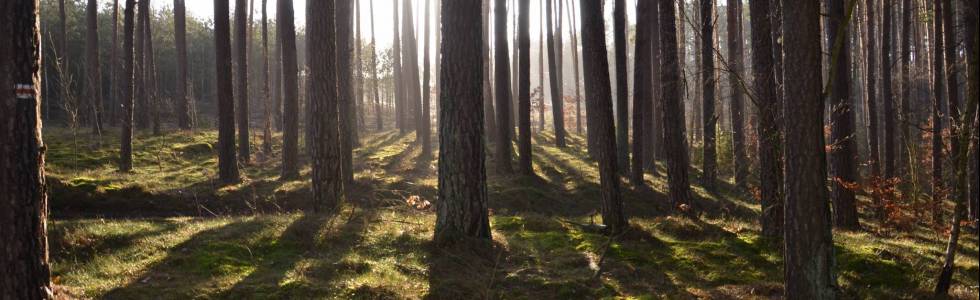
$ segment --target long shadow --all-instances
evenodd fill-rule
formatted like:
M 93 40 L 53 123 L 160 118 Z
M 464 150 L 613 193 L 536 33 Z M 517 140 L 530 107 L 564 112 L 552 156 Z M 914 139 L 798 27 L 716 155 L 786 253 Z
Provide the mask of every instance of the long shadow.
M 161 228 L 136 232 L 127 232 L 123 234 L 99 237 L 88 243 L 81 245 L 77 245 L 67 242 L 63 237 L 73 235 L 70 232 L 71 226 L 64 225 L 56 226 L 50 226 L 50 231 L 48 233 L 52 260 L 79 267 L 87 265 L 97 257 L 105 255 L 112 255 L 118 252 L 125 251 L 133 247 L 140 241 L 149 237 L 165 235 L 174 231 L 179 227 L 176 221 L 164 220 Z

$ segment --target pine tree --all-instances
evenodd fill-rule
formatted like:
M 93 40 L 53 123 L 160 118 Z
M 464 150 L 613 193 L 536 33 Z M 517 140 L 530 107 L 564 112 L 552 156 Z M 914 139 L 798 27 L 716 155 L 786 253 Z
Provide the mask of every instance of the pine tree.
M 240 177 L 236 155 L 235 138 L 235 110 L 232 89 L 232 66 L 229 13 L 229 0 L 215 0 L 215 18 L 214 22 L 216 58 L 216 81 L 219 125 L 218 144 L 218 171 L 221 181 L 225 183 L 235 183 L 239 181 Z
M 770 0 L 752 0 L 750 4 L 750 9 L 752 40 L 752 49 L 753 91 L 759 110 L 759 124 L 757 130 L 759 138 L 758 151 L 759 155 L 760 199 L 762 211 L 760 222 L 763 235 L 772 238 L 782 237 L 783 214 L 782 193 L 782 153 L 780 145 L 782 140 L 780 121 L 780 102 L 777 96 L 775 80 L 776 75 L 773 70 L 774 60 L 771 7 Z
M 518 53 L 517 57 L 518 63 L 518 106 L 515 108 L 518 112 L 518 144 L 519 170 L 522 175 L 528 176 L 533 175 L 532 161 L 531 132 L 530 117 L 531 111 L 530 90 L 530 53 L 529 12 L 530 0 L 517 0 L 519 5 L 518 26 Z
M 729 79 L 729 87 L 731 91 L 730 106 L 730 112 L 732 127 L 732 142 L 734 173 L 734 180 L 736 185 L 740 190 L 747 191 L 748 168 L 750 161 L 746 153 L 746 141 L 744 129 L 745 124 L 744 117 L 744 98 L 741 80 L 744 76 L 744 67 L 742 23 L 742 17 L 743 5 L 741 0 L 728 2 L 727 10 L 728 14 L 727 23 L 728 41 L 728 63 L 730 68 Z
M 846 18 L 853 9 L 853 5 L 845 7 L 845 0 L 829 0 L 828 7 L 830 17 L 827 28 L 828 40 L 832 45 L 830 80 L 831 80 L 830 98 L 831 112 L 831 175 L 833 179 L 831 197 L 833 205 L 834 223 L 836 227 L 844 229 L 855 230 L 860 228 L 855 195 L 853 189 L 847 186 L 857 183 L 857 171 L 855 158 L 858 154 L 855 138 L 855 123 L 854 108 L 852 104 L 850 83 L 851 79 L 851 51 Z
M 554 28 L 552 0 L 544 0 L 546 4 L 545 20 L 546 24 L 545 31 L 547 36 L 546 39 L 547 48 L 548 70 L 550 80 L 551 96 L 552 103 L 555 143 L 557 147 L 561 148 L 566 147 L 564 125 L 564 115 L 562 93 L 562 84 L 560 80 L 558 65 L 559 64 L 557 52 L 561 50 L 556 48 L 556 44 Z
M 102 117 L 103 107 L 102 82 L 102 76 L 99 53 L 98 18 L 98 6 L 96 0 L 88 0 L 86 10 L 86 21 L 87 25 L 86 38 L 86 48 L 87 90 L 89 108 L 90 120 L 93 132 L 100 135 L 103 129 Z
M 135 0 L 126 0 L 124 9 L 123 46 L 122 50 L 123 56 L 123 67 L 121 87 L 121 99 L 122 113 L 120 117 L 122 121 L 120 143 L 119 171 L 128 172 L 132 170 L 133 164 L 132 146 L 133 142 L 133 125 L 134 113 L 133 109 L 134 103 L 134 80 L 135 74 L 134 34 L 135 21 L 134 18 L 136 6 Z
M 189 101 L 187 94 L 187 57 L 186 34 L 186 9 L 184 0 L 174 0 L 174 10 L 175 40 L 177 56 L 176 100 L 176 112 L 178 128 L 185 130 L 191 129 L 191 119 Z
M 510 117 L 510 76 L 508 51 L 509 47 L 507 32 L 507 13 L 506 0 L 495 0 L 495 32 L 494 46 L 495 57 L 494 61 L 495 67 L 495 110 L 498 127 L 496 133 L 495 156 L 497 171 L 503 174 L 513 173 L 511 158 L 512 146 L 510 135 L 513 129 L 507 124 L 511 124 Z
M 632 157 L 630 173 L 630 179 L 635 188 L 641 188 L 644 184 L 643 177 L 644 171 L 644 140 L 646 135 L 645 128 L 647 113 L 652 105 L 652 83 L 651 74 L 653 66 L 650 36 L 654 25 L 651 21 L 655 19 L 651 15 L 657 12 L 651 8 L 656 5 L 653 0 L 639 0 L 636 6 L 637 16 L 635 50 L 634 79 L 634 92 L 632 120 L 633 132 Z
M 355 143 L 356 118 L 354 86 L 355 82 L 352 57 L 353 25 L 353 5 L 352 1 L 336 1 L 336 34 L 337 100 L 339 139 L 339 149 L 341 173 L 345 187 L 354 183 L 353 168 L 353 150 Z
M 249 111 L 248 107 L 249 97 L 249 90 L 247 37 L 248 33 L 246 27 L 248 23 L 248 4 L 246 0 L 235 0 L 235 18 L 234 43 L 235 65 L 237 68 L 234 73 L 236 82 L 234 95 L 237 103 L 234 109 L 236 116 L 238 135 L 238 158 L 243 164 L 247 164 L 251 161 L 250 148 L 249 119 Z
M 677 30 L 674 0 L 659 0 L 660 41 L 662 62 L 663 67 L 660 79 L 662 86 L 661 97 L 661 107 L 663 118 L 664 141 L 663 145 L 666 156 L 672 158 L 667 160 L 668 186 L 668 195 L 673 209 L 691 205 L 690 198 L 690 189 L 687 170 L 689 160 L 684 133 L 684 111 L 681 96 L 681 69 L 679 63 Z
M 333 1 L 312 1 L 307 3 L 306 18 L 306 28 L 308 36 L 307 53 L 318 53 L 322 55 L 311 55 L 307 57 L 308 83 L 308 101 L 312 115 L 311 126 L 312 140 L 310 140 L 312 153 L 312 185 L 314 210 L 318 212 L 331 212 L 337 208 L 343 199 L 344 189 L 341 161 L 341 136 L 339 130 L 338 80 L 337 31 L 344 31 L 337 26 L 336 11 Z
M 295 26 L 293 22 L 294 16 L 292 0 L 277 0 L 277 19 L 278 32 L 277 36 L 280 46 L 283 98 L 283 131 L 282 170 L 281 177 L 285 180 L 293 179 L 299 176 L 298 155 L 298 75 Z
M 714 0 L 700 0 L 700 18 L 701 22 L 700 49 L 702 94 L 703 98 L 701 103 L 702 113 L 703 146 L 702 153 L 702 185 L 709 190 L 715 189 L 717 178 L 717 157 L 716 126 L 718 118 L 715 113 L 715 91 L 714 40 Z

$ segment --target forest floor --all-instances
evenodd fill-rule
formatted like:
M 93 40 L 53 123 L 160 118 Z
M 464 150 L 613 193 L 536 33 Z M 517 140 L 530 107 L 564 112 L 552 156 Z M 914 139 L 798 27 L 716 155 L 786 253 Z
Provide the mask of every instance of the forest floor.
M 727 180 L 716 194 L 694 185 L 693 190 L 703 214 L 695 220 L 669 215 L 665 199 L 666 178 L 647 175 L 648 189 L 635 189 L 624 181 L 623 190 L 632 228 L 613 239 L 590 231 L 599 202 L 597 166 L 587 159 L 582 136 L 571 134 L 569 148 L 553 148 L 553 137 L 546 133 L 536 136 L 533 151 L 536 177 L 498 176 L 491 170 L 488 184 L 493 244 L 483 246 L 466 244 L 448 249 L 430 247 L 435 217 L 431 206 L 437 190 L 436 160 L 422 160 L 413 134 L 400 135 L 397 131 L 365 134 L 354 155 L 356 174 L 350 200 L 335 213 L 318 215 L 301 212 L 310 207 L 309 168 L 304 168 L 300 180 L 279 181 L 278 146 L 269 157 L 253 149 L 253 162 L 243 168 L 243 183 L 226 186 L 217 183 L 214 131 L 179 132 L 156 136 L 140 132 L 135 139 L 135 170 L 129 174 L 116 172 L 118 133 L 113 131 L 100 138 L 85 134 L 75 138 L 65 129 L 45 128 L 51 217 L 49 239 L 54 282 L 77 298 L 146 299 L 270 298 L 429 299 L 504 298 L 508 299 L 605 298 L 651 299 L 662 298 L 773 298 L 782 295 L 781 243 L 761 237 L 757 223 L 760 208 L 752 196 L 738 192 Z M 834 231 L 838 280 L 847 298 L 928 298 L 940 269 L 947 231 L 920 224 L 900 231 L 865 222 L 861 232 Z M 961 299 L 978 299 L 978 243 L 974 229 L 967 230 L 958 253 L 952 295 Z M 867 199 L 862 199 L 862 213 L 867 209 Z

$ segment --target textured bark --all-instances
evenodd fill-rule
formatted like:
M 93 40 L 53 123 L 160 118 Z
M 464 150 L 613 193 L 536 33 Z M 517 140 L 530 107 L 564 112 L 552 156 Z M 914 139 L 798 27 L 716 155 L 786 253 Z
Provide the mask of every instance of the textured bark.
M 914 166 L 909 166 L 909 160 L 916 160 L 912 156 L 912 148 L 916 143 L 911 131 L 912 120 L 910 107 L 913 83 L 911 77 L 911 45 L 910 41 L 912 29 L 912 9 L 910 0 L 902 0 L 902 5 L 899 9 L 902 14 L 901 16 L 900 49 L 898 49 L 901 62 L 900 71 L 901 80 L 900 91 L 901 92 L 899 109 L 898 122 L 900 129 L 896 166 L 897 171 L 912 177 L 910 175 Z
M 933 43 L 932 54 L 934 66 L 933 67 L 933 86 L 932 129 L 932 189 L 933 189 L 931 206 L 933 221 L 936 226 L 942 222 L 942 204 L 946 187 L 943 178 L 943 157 L 944 145 L 942 132 L 944 120 L 942 116 L 942 105 L 944 70 L 944 53 L 943 49 L 945 43 L 943 33 L 944 25 L 943 27 L 942 18 L 944 13 L 942 0 L 934 0 L 935 16 L 932 20 L 934 22 L 933 29 Z
M 782 236 L 783 215 L 782 190 L 782 153 L 780 145 L 782 141 L 780 118 L 780 101 L 777 97 L 775 82 L 772 25 L 772 20 L 770 0 L 752 0 L 750 4 L 750 11 L 752 39 L 752 49 L 753 91 L 759 110 L 759 125 L 756 130 L 759 137 L 758 152 L 759 157 L 760 199 L 762 211 L 760 222 L 763 236 L 777 238 Z
M 120 117 L 121 121 L 120 154 L 118 163 L 120 171 L 127 172 L 131 170 L 133 163 L 132 150 L 134 106 L 134 79 L 135 71 L 134 42 L 134 12 L 136 8 L 135 0 L 126 0 L 124 9 L 123 44 L 122 50 L 123 56 L 123 66 L 120 99 L 122 110 Z
M 956 11 L 953 0 L 943 0 L 942 13 L 944 31 L 943 31 L 946 47 L 944 48 L 946 85 L 946 96 L 948 112 L 948 119 L 950 123 L 950 136 L 956 137 L 961 130 L 970 123 L 960 124 L 961 120 L 961 113 L 960 109 L 961 105 L 959 97 L 960 94 L 959 75 L 960 62 L 958 52 L 958 47 L 961 40 L 957 39 L 958 24 L 954 22 Z M 959 153 L 961 142 L 956 138 L 952 138 L 950 142 L 950 151 L 955 154 Z
M 353 150 L 356 138 L 354 132 L 356 128 L 355 99 L 354 83 L 355 82 L 352 57 L 353 25 L 353 1 L 336 1 L 336 26 L 330 26 L 335 28 L 336 40 L 336 76 L 339 141 L 339 161 L 344 185 L 348 186 L 354 183 L 353 168 Z
M 235 65 L 236 69 L 234 73 L 236 82 L 234 86 L 237 90 L 233 93 L 237 103 L 234 109 L 236 116 L 238 137 L 238 159 L 244 164 L 248 164 L 250 160 L 249 108 L 248 110 L 249 88 L 247 39 L 248 33 L 246 27 L 248 23 L 248 2 L 245 0 L 235 0 L 235 14 L 234 45 Z
M 880 64 L 881 68 L 881 80 L 882 86 L 881 93 L 883 106 L 884 126 L 883 136 L 884 140 L 884 154 L 883 165 L 885 178 L 892 178 L 896 176 L 896 154 L 895 135 L 896 111 L 894 107 L 894 100 L 892 88 L 892 67 L 894 63 L 892 56 L 892 37 L 893 7 L 892 1 L 884 1 L 882 8 L 883 19 L 881 28 L 882 34 L 881 60 Z
M 741 190 L 747 190 L 748 169 L 750 162 L 745 150 L 744 113 L 744 98 L 741 80 L 744 76 L 744 55 L 742 23 L 743 10 L 742 1 L 730 1 L 727 6 L 728 16 L 727 20 L 728 42 L 728 56 L 730 71 L 729 76 L 729 86 L 731 90 L 730 109 L 733 136 L 732 137 L 734 174 L 735 185 Z
M 145 46 L 143 54 L 143 76 L 146 100 L 145 110 L 148 116 L 153 135 L 161 135 L 160 109 L 159 92 L 158 88 L 157 71 L 155 63 L 155 52 L 153 44 L 152 23 L 150 22 L 152 17 L 152 6 L 149 0 L 143 0 L 146 6 L 146 13 L 141 15 L 144 30 Z
M 663 116 L 661 100 L 662 88 L 661 76 L 663 67 L 661 50 L 662 52 L 661 41 L 659 11 L 658 5 L 655 3 L 651 5 L 650 37 L 651 49 L 651 71 L 650 80 L 646 84 L 650 84 L 651 101 L 644 111 L 645 115 L 644 119 L 645 127 L 644 141 L 645 163 L 644 168 L 651 172 L 655 176 L 659 176 L 659 172 L 657 168 L 656 161 L 664 158 L 663 135 Z
M 369 0 L 369 4 L 371 23 L 371 34 L 372 56 L 371 66 L 372 78 L 372 86 L 375 106 L 376 130 L 378 131 L 382 131 L 384 127 L 382 106 L 379 89 L 379 82 L 381 78 L 378 76 L 377 69 L 378 63 L 377 59 L 380 54 L 377 50 L 376 36 L 375 31 L 374 17 L 373 0 Z
M 421 137 L 422 153 L 423 157 L 429 157 L 432 150 L 431 142 L 430 105 L 431 100 L 430 77 L 430 43 L 430 11 L 429 6 L 430 0 L 425 0 L 424 26 L 423 55 L 423 72 L 422 99 L 422 104 L 420 112 L 421 116 L 418 130 Z
M 975 99 L 980 98 L 980 77 L 978 73 L 980 70 L 980 52 L 977 45 L 980 38 L 978 27 L 978 7 L 980 2 L 973 0 L 971 1 L 965 1 L 965 5 L 960 11 L 965 24 L 967 24 L 964 34 L 968 65 L 967 70 L 967 107 L 969 107 L 969 99 Z M 975 117 L 973 126 L 972 151 L 970 157 L 970 206 L 970 220 L 978 220 L 980 217 L 980 178 L 978 170 L 980 163 L 978 161 L 980 154 L 980 118 Z
M 261 23 L 262 49 L 262 91 L 263 115 L 263 135 L 262 150 L 264 154 L 269 155 L 272 153 L 273 136 L 272 138 L 273 109 L 272 96 L 270 90 L 270 58 L 268 38 L 268 27 L 267 0 L 261 0 L 262 10 L 261 8 L 262 19 Z
M 827 29 L 828 40 L 832 45 L 830 78 L 831 82 L 830 96 L 831 114 L 831 176 L 833 180 L 831 184 L 831 198 L 833 206 L 834 225 L 838 228 L 853 230 L 860 228 L 854 191 L 846 186 L 857 183 L 857 170 L 856 165 L 857 147 L 855 137 L 855 127 L 853 103 L 850 86 L 851 76 L 851 52 L 847 26 L 849 21 L 845 18 L 849 16 L 853 9 L 853 5 L 845 5 L 845 0 L 828 0 L 829 21 Z M 852 0 L 849 3 L 857 3 Z
M 482 95 L 483 75 L 482 64 L 472 64 L 482 58 L 483 40 L 471 38 L 480 35 L 482 21 L 479 0 L 458 0 L 454 1 L 441 1 L 442 11 L 446 13 L 442 18 L 442 34 L 445 38 L 441 56 L 440 93 L 440 145 L 437 212 L 434 239 L 437 244 L 449 244 L 464 238 L 491 239 L 488 213 L 484 139 Z
M 283 107 L 283 131 L 282 170 L 281 175 L 282 179 L 292 179 L 299 176 L 298 166 L 298 77 L 295 26 L 293 22 L 278 20 L 294 20 L 294 13 L 292 0 L 277 0 L 277 21 L 278 31 L 277 38 L 279 39 L 282 71 Z
M 415 33 L 414 16 L 410 0 L 403 0 L 402 37 L 402 77 L 404 97 L 404 105 L 406 116 L 405 122 L 408 129 L 416 131 L 416 138 L 417 142 L 421 142 L 420 132 L 417 127 L 421 122 L 420 105 L 421 99 L 419 66 L 418 57 L 418 45 Z
M 495 0 L 495 40 L 495 57 L 494 61 L 495 67 L 495 109 L 497 121 L 496 123 L 500 125 L 496 132 L 497 137 L 495 145 L 495 156 L 497 171 L 504 174 L 512 173 L 511 159 L 512 145 L 510 135 L 513 129 L 509 126 L 511 113 L 510 84 L 510 76 L 508 51 L 509 47 L 507 32 L 507 13 L 506 0 Z
M 573 72 L 573 79 L 575 87 L 576 119 L 576 133 L 582 134 L 582 108 L 581 104 L 582 102 L 580 90 L 581 86 L 578 47 L 578 38 L 577 34 L 578 28 L 574 12 L 575 8 L 573 0 L 568 0 L 570 3 L 570 9 L 568 10 L 569 18 L 569 31 L 571 39 L 572 60 Z
M 834 269 L 835 262 L 831 228 L 831 219 L 826 186 L 826 154 L 824 149 L 823 120 L 824 102 L 822 98 L 821 73 L 816 71 L 821 69 L 820 30 L 820 2 L 815 0 L 797 2 L 783 9 L 783 36 L 785 56 L 786 63 L 784 71 L 785 82 L 792 83 L 785 86 L 785 94 L 793 99 L 785 101 L 785 135 L 786 179 L 784 254 L 785 298 L 790 299 L 835 299 L 837 287 Z
M 336 19 L 334 1 L 312 1 L 307 3 L 306 18 L 306 28 L 308 36 L 307 53 L 318 53 L 322 55 L 311 55 L 307 57 L 307 68 L 309 76 L 307 99 L 313 116 L 311 126 L 313 139 L 309 141 L 312 152 L 312 187 L 314 212 L 330 212 L 337 208 L 342 200 L 344 189 L 341 161 L 341 142 L 338 95 L 338 46 L 339 31 L 347 31 L 336 25 L 343 20 Z
M 402 59 L 401 40 L 399 26 L 398 0 L 393 0 L 393 19 L 394 33 L 392 49 L 393 63 L 393 78 L 395 82 L 394 95 L 394 104 L 396 120 L 396 124 L 401 134 L 405 134 L 408 129 L 406 125 L 406 113 L 405 102 L 404 81 L 402 69 Z
M 490 18 L 491 3 L 496 0 L 482 0 L 481 4 L 483 17 L 482 32 L 482 39 L 484 40 L 482 61 L 484 74 L 483 95 L 483 101 L 485 116 L 485 132 L 488 132 L 487 140 L 491 143 L 495 142 L 497 129 L 497 123 L 494 110 L 493 84 L 491 83 L 493 67 L 491 65 L 491 58 L 493 55 L 490 47 L 491 43 L 490 29 L 492 25 L 492 21 Z
M 664 146 L 667 159 L 668 187 L 668 195 L 673 209 L 677 209 L 682 205 L 690 205 L 690 187 L 688 179 L 688 164 L 689 160 L 684 133 L 685 125 L 683 103 L 681 97 L 681 71 L 677 52 L 678 48 L 677 27 L 675 2 L 671 0 L 659 0 L 661 54 L 663 67 L 660 79 L 662 85 L 661 100 L 661 108 L 663 116 L 664 132 Z
M 628 44 L 627 46 L 626 5 L 625 0 L 614 0 L 613 16 L 615 61 L 616 109 L 616 135 L 617 147 L 616 160 L 620 171 L 625 175 L 629 172 L 629 126 L 628 89 L 627 52 Z
M 235 110 L 232 89 L 232 66 L 229 13 L 229 0 L 215 0 L 215 23 L 216 75 L 216 81 L 219 123 L 218 128 L 218 171 L 221 181 L 225 183 L 234 183 L 240 181 L 240 176 L 236 157 L 235 140 Z
M 191 117 L 190 113 L 189 100 L 187 96 L 187 56 L 186 33 L 186 9 L 184 0 L 174 0 L 174 10 L 175 38 L 177 58 L 176 99 L 176 112 L 178 128 L 185 130 L 191 129 Z M 265 39 L 265 34 L 263 34 L 263 42 Z
M 103 124 L 102 115 L 103 109 L 102 76 L 99 52 L 98 17 L 98 6 L 96 0 L 88 0 L 86 10 L 86 21 L 87 25 L 86 38 L 86 59 L 87 79 L 88 111 L 90 117 L 89 122 L 92 127 L 93 133 L 101 134 Z
M 586 103 L 588 112 L 588 118 L 592 119 L 595 127 L 593 132 L 597 135 L 597 150 L 596 157 L 599 165 L 601 204 L 600 209 L 603 221 L 607 228 L 609 234 L 618 234 L 628 227 L 627 219 L 623 209 L 623 201 L 620 189 L 619 173 L 617 172 L 615 132 L 612 105 L 612 99 L 607 52 L 604 36 L 603 9 L 601 1 L 581 0 L 581 7 L 583 58 L 584 73 L 589 75 L 585 82 Z
M 118 126 L 120 101 L 121 97 L 120 92 L 121 91 L 120 84 L 122 81 L 120 77 L 121 69 L 118 55 L 119 51 L 118 38 L 118 18 L 119 12 L 118 0 L 113 0 L 112 13 L 112 38 L 109 52 L 110 68 L 110 93 L 109 102 L 106 106 L 105 117 L 108 121 L 110 126 Z
M 875 30 L 876 20 L 875 13 L 877 0 L 866 0 L 865 8 L 866 14 L 866 41 L 865 45 L 866 53 L 866 84 L 865 89 L 867 93 L 866 102 L 868 133 L 867 139 L 869 152 L 868 161 L 872 181 L 881 179 L 881 165 L 880 161 L 879 132 L 878 101 L 876 90 L 877 77 L 876 72 L 877 60 L 877 44 L 878 36 Z M 874 206 L 876 216 L 880 221 L 884 221 L 884 207 L 880 197 L 873 197 L 872 201 Z
M 555 146 L 561 148 L 566 147 L 564 123 L 563 96 L 562 85 L 560 80 L 558 55 L 557 52 L 561 50 L 556 48 L 556 44 L 552 8 L 552 0 L 545 0 L 546 4 L 546 39 L 547 49 L 548 69 L 550 82 L 554 129 L 555 141 Z
M 701 24 L 700 47 L 702 95 L 701 112 L 703 140 L 702 159 L 702 185 L 709 190 L 716 189 L 717 173 L 717 153 L 716 126 L 718 117 L 715 113 L 715 91 L 716 87 L 715 83 L 714 46 L 714 0 L 700 0 L 700 18 Z
M 649 157 L 644 156 L 644 148 L 646 132 L 645 126 L 652 101 L 651 73 L 653 66 L 651 58 L 652 52 L 651 48 L 650 33 L 653 29 L 653 15 L 657 12 L 651 8 L 655 5 L 654 0 L 640 0 L 637 4 L 637 16 L 636 35 L 634 55 L 635 59 L 634 70 L 634 91 L 632 121 L 633 130 L 632 159 L 631 163 L 633 167 L 629 174 L 631 182 L 637 189 L 645 184 L 643 180 L 644 168 L 644 159 Z
M 6 299 L 53 299 L 48 258 L 47 231 L 47 199 L 45 191 L 44 148 L 40 116 L 41 98 L 41 42 L 39 15 L 39 0 L 13 0 L 0 2 L 0 35 L 9 40 L 0 45 L 0 69 L 0 85 L 5 87 L 0 94 L 0 150 L 0 234 L 4 241 L 0 245 L 0 296 Z M 17 97 L 14 87 L 24 84 L 29 85 L 31 97 Z
M 531 111 L 530 90 L 530 61 L 529 4 L 530 0 L 516 0 L 519 2 L 518 31 L 518 96 L 518 105 L 516 109 L 518 112 L 518 119 L 519 135 L 518 142 L 519 170 L 522 175 L 533 175 L 532 161 L 531 132 L 530 117 Z
M 354 76 L 353 80 L 355 88 L 355 100 L 350 113 L 353 117 L 356 125 L 351 128 L 351 138 L 354 148 L 360 145 L 359 139 L 361 130 L 366 126 L 364 111 L 364 77 L 362 53 L 363 43 L 361 32 L 361 23 L 362 19 L 360 5 L 360 1 L 354 1 L 354 5 L 353 20 L 355 29 L 354 46 Z
M 148 111 L 148 95 L 146 87 L 145 68 L 146 70 L 146 56 L 145 52 L 146 40 L 146 34 L 145 23 L 143 22 L 148 6 L 148 2 L 144 1 L 137 1 L 137 10 L 135 16 L 135 49 L 135 64 L 134 77 L 135 83 L 134 110 L 136 127 L 140 129 L 148 129 L 150 124 L 150 119 Z

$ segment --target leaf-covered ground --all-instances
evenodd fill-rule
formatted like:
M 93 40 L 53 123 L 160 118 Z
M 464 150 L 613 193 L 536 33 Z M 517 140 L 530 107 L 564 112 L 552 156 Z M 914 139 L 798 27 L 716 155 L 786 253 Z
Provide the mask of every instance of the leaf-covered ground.
M 336 212 L 320 215 L 304 214 L 310 200 L 308 167 L 299 181 L 278 181 L 278 147 L 269 155 L 259 153 L 243 170 L 243 183 L 224 187 L 217 182 L 213 131 L 173 133 L 161 136 L 137 135 L 134 173 L 115 171 L 117 132 L 109 132 L 102 138 L 85 135 L 74 138 L 63 129 L 45 129 L 51 216 L 49 239 L 55 282 L 78 298 L 147 299 L 249 298 L 428 299 L 679 298 L 769 298 L 782 294 L 780 242 L 761 238 L 757 224 L 758 204 L 726 183 L 716 195 L 693 186 L 702 214 L 697 221 L 667 214 L 664 177 L 646 176 L 650 188 L 636 189 L 624 182 L 623 189 L 632 227 L 625 234 L 612 239 L 591 231 L 589 223 L 602 221 L 595 217 L 599 199 L 596 167 L 585 154 L 582 137 L 572 134 L 569 148 L 555 148 L 548 132 L 535 136 L 534 167 L 539 177 L 496 176 L 491 168 L 489 183 L 493 243 L 464 243 L 446 250 L 429 246 L 435 215 L 426 205 L 436 201 L 436 160 L 419 160 L 420 148 L 414 145 L 414 134 L 400 135 L 395 131 L 365 134 L 355 154 L 356 182 L 349 202 Z M 928 298 L 939 268 L 946 238 L 943 231 L 920 225 L 909 231 L 898 231 L 863 222 L 866 232 L 835 231 L 838 276 L 844 294 L 851 298 Z M 962 239 L 952 293 L 956 298 L 977 299 L 978 249 L 975 230 Z

